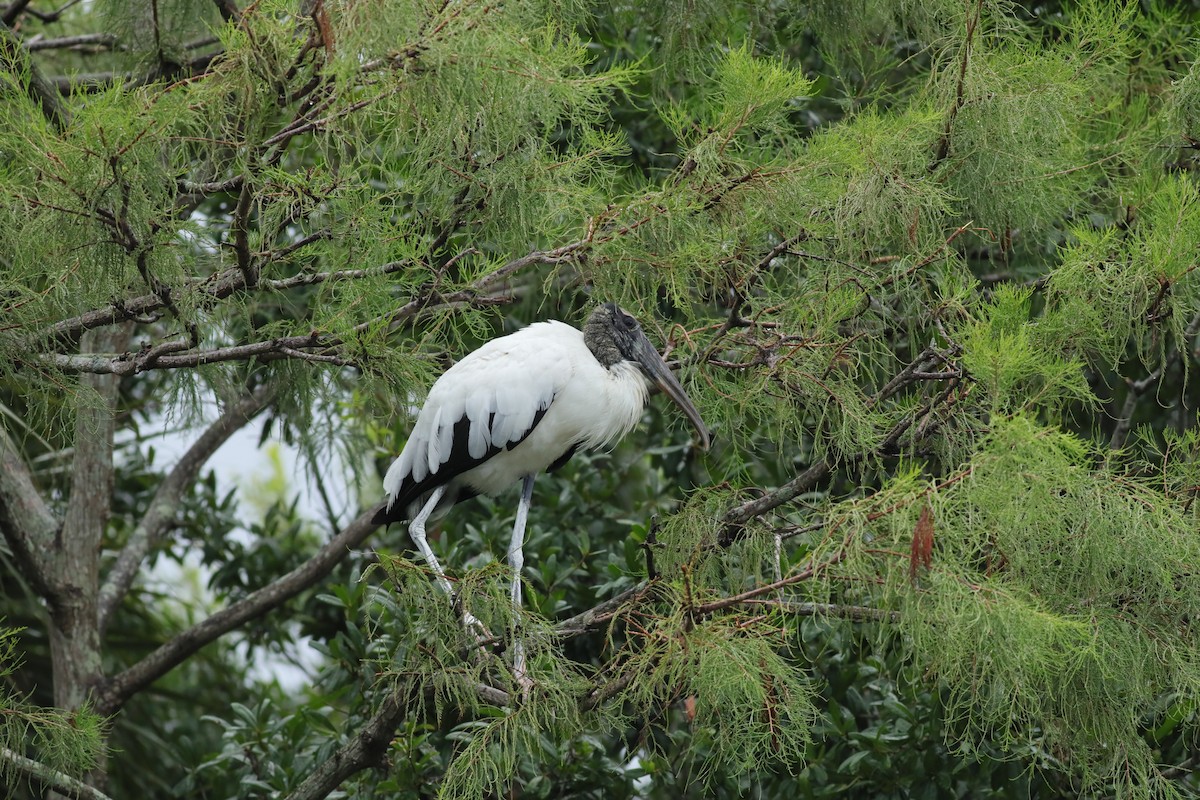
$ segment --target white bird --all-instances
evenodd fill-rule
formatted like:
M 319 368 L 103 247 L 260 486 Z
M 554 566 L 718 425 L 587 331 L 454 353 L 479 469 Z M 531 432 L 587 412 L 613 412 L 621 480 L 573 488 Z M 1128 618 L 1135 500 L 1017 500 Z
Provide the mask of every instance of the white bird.
M 681 408 L 698 432 L 703 448 L 708 449 L 710 436 L 697 410 L 634 318 L 610 302 L 595 309 L 581 331 L 559 321 L 540 322 L 482 345 L 446 371 L 433 385 L 401 454 L 388 469 L 383 482 L 388 504 L 372 518 L 377 525 L 410 519 L 409 534 L 448 596 L 454 592 L 426 539 L 425 524 L 434 511 L 477 494 L 496 494 L 520 481 L 522 490 L 509 551 L 512 572 L 511 597 L 515 613 L 521 605 L 522 545 L 535 474 L 560 468 L 580 448 L 600 448 L 619 440 L 637 424 L 651 389 L 657 386 Z M 514 673 L 523 678 L 523 654 L 518 642 L 514 648 Z M 421 503 L 415 516 L 409 511 Z

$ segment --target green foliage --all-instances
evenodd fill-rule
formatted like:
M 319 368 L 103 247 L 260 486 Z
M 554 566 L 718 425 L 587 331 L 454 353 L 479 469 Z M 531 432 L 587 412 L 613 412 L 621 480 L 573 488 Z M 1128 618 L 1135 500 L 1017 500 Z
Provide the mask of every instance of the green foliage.
M 890 593 L 896 594 L 903 648 L 941 679 L 948 718 L 978 745 L 990 742 L 1009 752 L 1022 753 L 1033 730 L 1046 748 L 1071 767 L 1085 791 L 1092 791 L 1118 776 L 1122 792 L 1175 794 L 1178 790 L 1159 779 L 1144 731 L 1159 724 L 1152 710 L 1168 686 L 1184 708 L 1194 703 L 1200 675 L 1196 670 L 1194 631 L 1178 622 L 1196 612 L 1194 594 L 1189 591 L 1190 569 L 1200 555 L 1190 522 L 1159 494 L 1153 480 L 1089 469 L 1095 453 L 1081 440 L 1020 416 L 999 420 L 960 480 L 945 488 L 896 487 L 911 511 L 876 527 L 870 551 L 901 550 L 913 536 L 914 512 L 927 501 L 936 530 L 932 567 L 914 574 L 908 557 L 890 559 Z
M 622 668 L 638 678 L 619 696 L 645 716 L 681 697 L 689 697 L 689 716 L 697 749 L 692 758 L 701 763 L 693 774 L 695 779 L 706 783 L 718 766 L 724 775 L 735 777 L 773 761 L 794 768 L 802 763 L 814 719 L 813 690 L 805 675 L 778 652 L 779 627 L 769 624 L 747 625 L 736 617 L 720 617 L 693 624 L 679 603 L 680 613 L 648 624 L 645 633 L 631 640 L 631 650 Z
M 1035 326 L 1030 319 L 1030 291 L 1001 285 L 989 305 L 979 309 L 983 317 L 959 334 L 964 350 L 964 364 L 986 396 L 992 413 L 1009 413 L 1020 410 L 1041 409 L 1056 414 L 1068 401 L 1089 402 L 1093 398 L 1085 379 L 1080 362 L 1054 356 L 1041 340 L 1040 331 L 1043 324 L 1052 329 L 1056 324 L 1048 313 Z
M 1087 346 L 1113 366 L 1123 360 L 1128 342 L 1143 365 L 1157 365 L 1169 350 L 1187 346 L 1188 311 L 1197 305 L 1200 280 L 1195 274 L 1195 248 L 1200 245 L 1200 226 L 1196 215 L 1197 189 L 1191 181 L 1173 176 L 1156 181 L 1152 193 L 1143 186 L 1133 187 L 1136 193 L 1131 199 L 1131 224 L 1124 229 L 1076 229 L 1076 242 L 1064 249 L 1063 264 L 1051 277 L 1051 296 L 1088 326 L 1077 325 Z
M 279 796 L 294 791 L 398 700 L 405 711 L 386 750 L 388 769 L 365 769 L 339 785 L 346 796 L 730 797 L 1185 796 L 1197 718 L 1196 563 L 1200 301 L 1196 4 L 699 0 L 686 4 L 336 2 L 158 2 L 69 4 L 54 15 L 18 12 L 0 64 L 0 517 L 0 614 L 24 629 L 0 741 L 78 775 L 108 752 L 112 795 Z M 577 324 L 597 300 L 621 302 L 666 351 L 715 436 L 712 452 L 699 454 L 672 408 L 654 399 L 639 432 L 609 453 L 580 454 L 560 473 L 539 477 L 527 535 L 524 610 L 511 613 L 505 555 L 514 512 L 512 497 L 472 499 L 430 529 L 457 591 L 457 609 L 409 557 L 403 525 L 348 548 L 331 572 L 219 637 L 127 700 L 106 729 L 85 709 L 50 709 L 59 608 L 22 561 L 27 538 L 10 521 L 44 508 L 63 547 L 77 545 L 63 519 L 87 450 L 80 408 L 112 413 L 117 430 L 102 540 L 84 543 L 101 582 L 142 535 L 176 468 L 151 450 L 162 430 L 206 423 L 259 387 L 274 391 L 259 446 L 296 448 L 306 481 L 271 461 L 265 480 L 198 471 L 186 481 L 101 639 L 97 688 L 304 565 L 353 518 L 326 490 L 343 483 L 364 509 L 379 501 L 378 473 L 403 444 L 423 394 L 445 366 L 491 336 L 549 316 Z M 113 353 L 86 353 L 85 329 L 130 331 Z M 112 409 L 95 387 L 105 370 L 123 372 Z M 44 113 L 41 87 L 59 82 L 62 119 Z M 528 688 L 511 671 L 516 641 L 529 652 Z M 5 495 L 24 468 L 37 498 Z M 465 608 L 489 630 L 481 643 L 456 615 Z
M 31 776 L 19 770 L 6 755 L 11 753 L 34 760 L 47 770 L 78 778 L 97 766 L 107 753 L 102 719 L 87 708 L 70 711 L 35 705 L 6 687 L 0 695 L 0 745 L 6 756 L 0 759 L 0 780 L 10 787 L 26 783 L 37 786 L 39 782 L 30 780 Z M 0 625 L 0 678 L 9 679 L 21 666 L 17 650 L 22 630 Z

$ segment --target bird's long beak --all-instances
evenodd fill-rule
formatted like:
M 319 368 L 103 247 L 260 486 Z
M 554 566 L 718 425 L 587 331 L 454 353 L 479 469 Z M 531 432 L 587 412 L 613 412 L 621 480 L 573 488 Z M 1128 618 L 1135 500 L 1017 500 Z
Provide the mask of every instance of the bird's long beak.
M 710 435 L 699 413 L 656 349 L 645 336 L 641 335 L 638 343 L 637 360 L 651 380 L 656 385 L 683 411 L 698 433 L 704 451 L 710 448 Z

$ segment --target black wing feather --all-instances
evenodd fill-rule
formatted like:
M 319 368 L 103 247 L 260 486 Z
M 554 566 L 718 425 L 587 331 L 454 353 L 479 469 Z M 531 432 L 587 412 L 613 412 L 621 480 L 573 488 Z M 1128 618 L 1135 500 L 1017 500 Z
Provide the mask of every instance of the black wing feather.
M 579 447 L 578 443 L 574 444 L 549 466 L 545 472 L 552 473 L 563 467 L 573 456 L 577 451 Z
M 520 438 L 503 447 L 490 445 L 484 454 L 477 458 L 471 456 L 468 448 L 470 423 L 469 417 L 463 416 L 453 426 L 450 458 L 438 467 L 437 472 L 429 474 L 420 481 L 413 481 L 409 476 L 401 486 L 394 501 L 388 506 L 381 508 L 372 518 L 372 524 L 383 525 L 410 519 L 409 506 L 424 494 L 481 464 L 493 457 L 503 449 L 511 449 L 525 440 L 539 424 L 553 402 L 551 397 L 551 403 L 536 412 L 529 427 Z M 469 487 L 463 487 L 453 501 L 464 500 L 477 494 Z M 495 414 L 489 414 L 487 425 L 491 426 Z

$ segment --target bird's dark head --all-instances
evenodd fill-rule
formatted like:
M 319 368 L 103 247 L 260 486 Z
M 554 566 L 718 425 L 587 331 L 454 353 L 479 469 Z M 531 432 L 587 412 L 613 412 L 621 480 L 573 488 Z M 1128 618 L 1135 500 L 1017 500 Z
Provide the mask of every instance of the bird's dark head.
M 645 339 L 638 321 L 614 303 L 606 303 L 599 306 L 592 312 L 584 326 L 584 342 L 600 364 L 607 369 L 622 361 L 637 362 L 638 339 Z
M 644 334 L 638 320 L 613 303 L 605 303 L 594 309 L 584 326 L 584 342 L 600 364 L 609 370 L 623 361 L 635 365 L 651 384 L 659 388 L 679 406 L 697 430 L 704 450 L 709 447 L 710 436 L 698 412 L 655 348 Z

